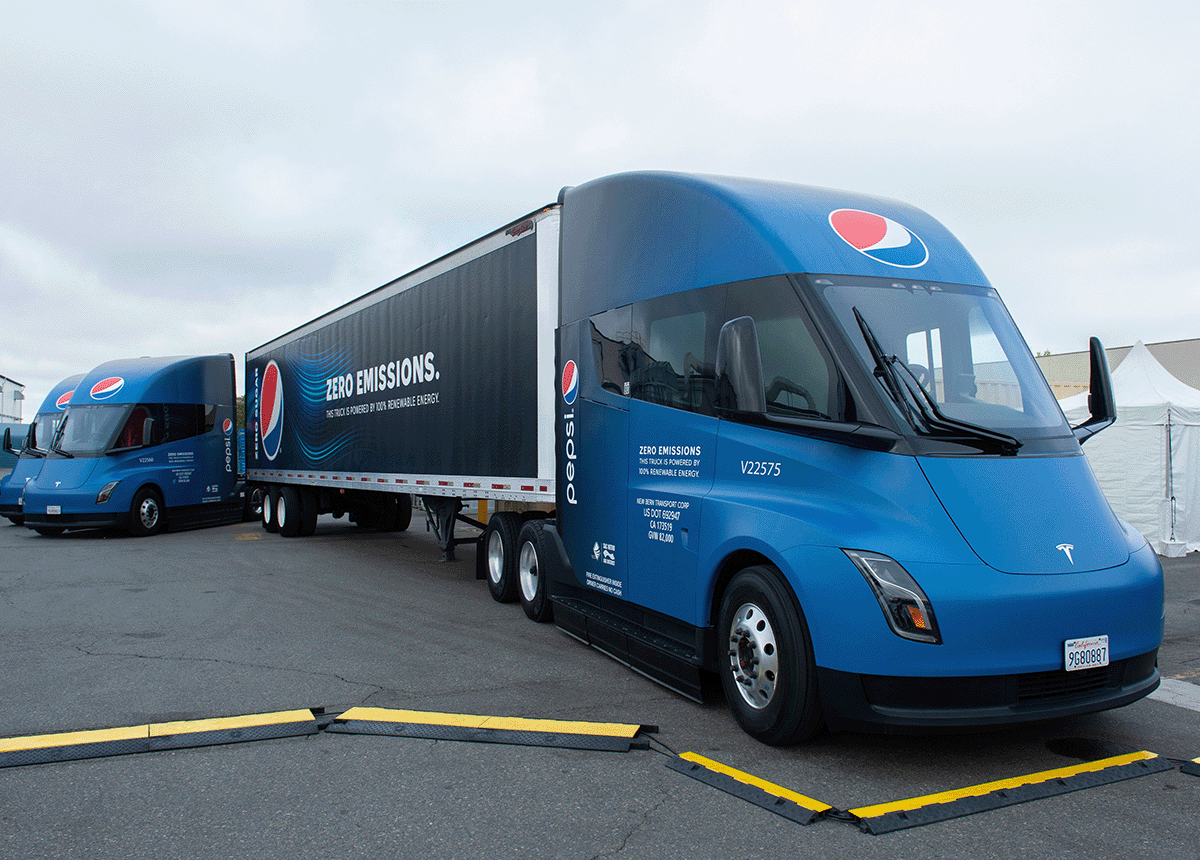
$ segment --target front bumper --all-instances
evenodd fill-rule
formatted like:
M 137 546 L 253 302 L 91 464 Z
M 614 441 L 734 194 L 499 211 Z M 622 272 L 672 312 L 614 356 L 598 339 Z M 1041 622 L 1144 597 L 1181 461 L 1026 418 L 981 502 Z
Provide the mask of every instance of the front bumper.
M 830 729 L 892 733 L 912 733 L 935 728 L 1000 726 L 1079 715 L 1128 705 L 1154 691 L 1160 684 L 1156 650 L 1112 663 L 1107 667 L 1073 672 L 1062 670 L 1004 675 L 968 677 L 913 677 L 866 675 L 818 667 L 818 683 L 822 702 Z
M 40 527 L 72 529 L 99 528 L 128 528 L 129 511 L 107 514 L 94 513 L 88 514 L 71 514 L 49 515 L 43 512 L 39 513 L 31 513 L 27 510 L 24 517 L 25 526 L 36 529 Z

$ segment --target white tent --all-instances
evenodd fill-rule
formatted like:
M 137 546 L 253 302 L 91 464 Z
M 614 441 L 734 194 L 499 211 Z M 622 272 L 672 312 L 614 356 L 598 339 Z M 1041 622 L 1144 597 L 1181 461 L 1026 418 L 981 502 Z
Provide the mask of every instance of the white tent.
M 1200 549 L 1200 391 L 1185 384 L 1168 372 L 1139 340 L 1112 374 L 1117 421 L 1084 443 L 1083 449 L 1103 490 L 1115 513 L 1143 534 L 1159 555 L 1178 555 Z M 1059 401 L 1072 427 L 1081 423 L 1088 417 L 1087 392 Z

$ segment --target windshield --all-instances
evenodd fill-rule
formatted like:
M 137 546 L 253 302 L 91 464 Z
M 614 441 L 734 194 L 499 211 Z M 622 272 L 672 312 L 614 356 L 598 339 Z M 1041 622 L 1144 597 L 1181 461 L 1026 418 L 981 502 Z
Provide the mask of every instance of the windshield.
M 35 453 L 44 454 L 49 443 L 53 438 L 63 414 L 59 412 L 41 413 L 36 416 L 27 438 L 26 447 Z
M 809 278 L 816 291 L 832 310 L 869 372 L 875 373 L 878 363 L 865 332 L 870 331 L 884 355 L 895 388 L 920 411 L 946 419 L 1022 439 L 1067 435 L 1071 432 L 1046 382 L 994 288 L 858 277 L 820 275 Z M 930 421 L 916 422 L 925 433 Z M 856 309 L 867 327 L 865 331 L 855 314 Z
M 53 452 L 72 456 L 93 457 L 102 455 L 110 446 L 119 428 L 123 425 L 125 417 L 131 407 L 127 404 L 94 406 L 69 406 L 59 429 L 59 435 L 52 447 Z

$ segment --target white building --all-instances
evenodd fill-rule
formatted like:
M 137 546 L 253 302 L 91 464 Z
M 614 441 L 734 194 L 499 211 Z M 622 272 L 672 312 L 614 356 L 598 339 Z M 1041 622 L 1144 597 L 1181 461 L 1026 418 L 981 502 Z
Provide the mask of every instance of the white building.
M 6 422 L 21 423 L 24 397 L 24 385 L 0 374 L 0 422 Z

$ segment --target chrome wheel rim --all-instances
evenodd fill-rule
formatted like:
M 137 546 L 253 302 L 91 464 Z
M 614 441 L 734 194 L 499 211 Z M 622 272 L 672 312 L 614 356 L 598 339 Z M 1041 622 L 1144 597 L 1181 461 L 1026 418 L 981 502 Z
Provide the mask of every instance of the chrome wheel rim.
M 152 497 L 146 497 L 141 503 L 139 507 L 139 519 L 144 529 L 151 530 L 156 526 L 159 518 L 159 508 L 156 500 Z
M 499 585 L 503 575 L 504 557 L 504 546 L 503 539 L 499 531 L 495 529 L 489 537 L 487 548 L 487 561 L 489 578 L 493 584 Z
M 527 541 L 522 545 L 519 562 L 520 580 L 524 598 L 528 602 L 532 602 L 537 594 L 539 579 L 538 561 L 536 548 L 531 542 Z
M 743 700 L 754 709 L 762 709 L 769 705 L 775 693 L 779 665 L 777 647 L 774 631 L 767 616 L 760 607 L 750 602 L 740 606 L 734 615 L 729 632 L 729 667 Z

